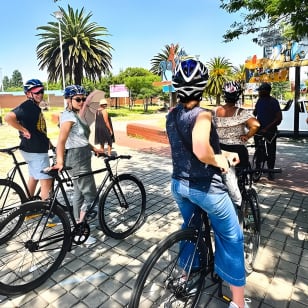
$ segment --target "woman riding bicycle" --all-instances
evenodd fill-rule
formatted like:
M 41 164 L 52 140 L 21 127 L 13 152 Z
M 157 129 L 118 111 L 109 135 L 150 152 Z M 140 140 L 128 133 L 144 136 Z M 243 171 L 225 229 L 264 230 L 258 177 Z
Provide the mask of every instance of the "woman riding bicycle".
M 222 172 L 228 172 L 229 162 L 238 163 L 238 155 L 235 153 L 221 152 L 217 132 L 212 122 L 212 115 L 210 111 L 204 109 L 199 106 L 208 78 L 208 69 L 199 61 L 189 59 L 181 62 L 176 67 L 172 79 L 172 83 L 180 100 L 179 104 L 168 114 L 166 126 L 171 148 L 173 167 L 171 186 L 173 195 L 178 205 L 184 220 L 183 228 L 187 227 L 192 216 L 199 206 L 208 213 L 215 236 L 215 271 L 221 278 L 230 284 L 232 295 L 232 301 L 229 307 L 245 307 L 244 296 L 245 275 L 243 241 L 243 236 L 234 207 L 222 179 Z M 201 217 L 196 223 L 201 225 Z
M 253 116 L 253 112 L 250 110 L 237 107 L 236 105 L 243 91 L 240 83 L 235 81 L 225 82 L 222 91 L 225 100 L 225 104 L 216 108 L 215 113 L 215 121 L 220 142 L 221 149 L 226 151 L 238 153 L 240 162 L 236 167 L 245 168 L 249 167 L 249 156 L 248 151 L 245 145 L 248 139 L 255 135 L 260 126 L 259 121 Z M 234 204 L 239 207 L 241 206 L 242 197 L 237 184 L 237 179 L 234 168 L 230 168 L 229 172 L 225 176 L 225 183 L 228 187 L 230 196 Z

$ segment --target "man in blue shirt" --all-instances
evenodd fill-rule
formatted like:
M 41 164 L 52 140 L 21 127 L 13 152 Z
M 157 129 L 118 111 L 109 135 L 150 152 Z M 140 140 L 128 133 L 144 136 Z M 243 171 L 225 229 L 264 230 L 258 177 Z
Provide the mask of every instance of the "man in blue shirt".
M 268 152 L 268 158 L 267 165 L 269 169 L 274 169 L 275 165 L 276 155 L 277 131 L 277 126 L 281 123 L 282 119 L 282 114 L 280 106 L 278 100 L 270 95 L 272 89 L 270 83 L 262 83 L 257 90 L 258 90 L 259 94 L 259 98 L 255 106 L 254 113 L 261 125 L 257 135 L 254 136 L 256 145 L 260 139 L 263 135 L 266 139 L 266 144 Z M 270 180 L 274 180 L 274 173 L 269 173 L 268 178 Z

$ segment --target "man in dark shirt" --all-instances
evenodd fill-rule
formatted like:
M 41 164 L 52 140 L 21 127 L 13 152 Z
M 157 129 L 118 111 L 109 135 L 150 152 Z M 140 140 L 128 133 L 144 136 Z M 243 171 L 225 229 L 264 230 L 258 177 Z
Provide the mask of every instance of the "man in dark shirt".
M 19 131 L 19 135 L 21 140 L 20 145 L 20 150 L 23 157 L 28 165 L 29 174 L 28 187 L 30 196 L 34 196 L 35 191 L 38 181 L 40 181 L 41 189 L 41 198 L 44 200 L 48 198 L 52 183 L 52 178 L 45 174 L 41 173 L 42 170 L 50 165 L 49 160 L 48 151 L 51 145 L 47 135 L 46 123 L 43 114 L 39 105 L 43 98 L 44 88 L 42 82 L 36 79 L 30 79 L 24 86 L 24 90 L 27 100 L 6 114 L 5 121 L 10 125 Z
M 257 135 L 254 136 L 256 145 L 260 139 L 263 135 L 266 139 L 266 144 L 268 152 L 268 158 L 267 165 L 269 169 L 273 169 L 275 166 L 276 154 L 277 132 L 277 126 L 281 123 L 282 119 L 282 114 L 280 106 L 278 100 L 270 95 L 272 89 L 270 83 L 262 83 L 257 90 L 258 90 L 259 94 L 259 98 L 255 106 L 254 113 L 261 125 Z M 274 180 L 274 173 L 269 173 L 268 178 L 270 180 Z

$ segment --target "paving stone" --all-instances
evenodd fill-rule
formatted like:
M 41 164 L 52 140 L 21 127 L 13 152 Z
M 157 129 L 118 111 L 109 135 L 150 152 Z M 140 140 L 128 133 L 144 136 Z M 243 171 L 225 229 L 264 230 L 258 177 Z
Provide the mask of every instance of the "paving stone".
M 68 252 L 60 268 L 44 283 L 37 289 L 26 294 L 8 297 L 0 296 L 0 307 L 45 308 L 123 308 L 128 304 L 133 286 L 143 265 L 158 242 L 172 232 L 179 229 L 183 222 L 177 206 L 172 197 L 170 190 L 171 164 L 169 145 L 163 146 L 150 143 L 151 151 L 147 145 L 134 150 L 131 138 L 130 147 L 115 145 L 119 154 L 132 154 L 132 160 L 120 163 L 118 171 L 132 173 L 138 176 L 146 187 L 147 195 L 146 221 L 135 233 L 123 240 L 112 239 L 94 227 L 90 227 L 97 240 L 96 244 L 89 247 L 74 246 L 71 252 Z M 246 296 L 252 299 L 251 308 L 308 308 L 307 296 L 308 292 L 308 245 L 307 241 L 308 215 L 308 182 L 302 182 L 307 177 L 308 159 L 307 145 L 303 143 L 296 147 L 289 141 L 284 139 L 278 142 L 277 164 L 286 172 L 280 173 L 274 183 L 269 183 L 266 179 L 254 184 L 258 192 L 262 219 L 261 244 L 255 264 L 255 271 L 247 277 Z M 210 302 L 206 308 L 221 308 L 227 306 L 214 294 L 213 299 L 203 293 L 202 298 Z M 289 169 L 292 173 L 292 184 L 284 177 Z M 229 286 L 225 285 L 223 289 L 227 292 Z M 102 162 L 95 160 L 95 165 Z

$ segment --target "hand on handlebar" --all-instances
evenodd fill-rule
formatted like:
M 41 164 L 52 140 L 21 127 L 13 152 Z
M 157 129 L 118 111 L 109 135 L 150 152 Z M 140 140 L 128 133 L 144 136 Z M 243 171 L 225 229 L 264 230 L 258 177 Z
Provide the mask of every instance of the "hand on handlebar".
M 62 170 L 64 166 L 63 164 L 57 163 L 49 168 L 52 170 L 55 170 L 62 171 Z
M 95 147 L 93 147 L 92 150 L 94 152 L 95 156 L 99 157 L 100 156 L 105 156 L 103 155 L 104 153 L 104 149 L 99 149 Z
M 238 153 L 234 152 L 222 151 L 223 156 L 228 160 L 230 166 L 236 166 L 240 161 Z

